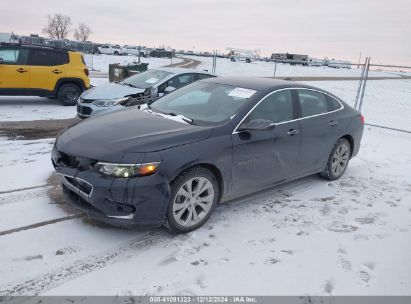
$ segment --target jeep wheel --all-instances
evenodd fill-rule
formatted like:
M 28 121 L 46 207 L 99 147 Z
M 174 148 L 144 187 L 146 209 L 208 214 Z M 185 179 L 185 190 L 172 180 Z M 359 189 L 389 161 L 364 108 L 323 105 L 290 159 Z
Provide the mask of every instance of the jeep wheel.
M 116 51 L 115 50 L 114 55 L 119 55 L 119 53 L 120 52 Z
M 67 106 L 72 106 L 76 105 L 77 100 L 80 96 L 81 92 L 80 88 L 75 84 L 71 83 L 66 83 L 68 84 L 63 84 L 59 89 L 57 96 L 62 105 Z

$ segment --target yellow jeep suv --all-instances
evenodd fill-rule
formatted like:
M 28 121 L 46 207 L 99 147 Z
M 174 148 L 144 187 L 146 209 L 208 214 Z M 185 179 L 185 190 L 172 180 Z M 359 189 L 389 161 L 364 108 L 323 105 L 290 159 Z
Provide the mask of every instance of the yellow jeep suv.
M 58 98 L 63 105 L 68 106 L 75 105 L 78 98 L 82 92 L 90 87 L 89 73 L 83 57 L 80 53 L 53 47 L 33 45 L 9 44 L 0 44 L 0 95 L 29 96 L 39 96 L 53 98 Z

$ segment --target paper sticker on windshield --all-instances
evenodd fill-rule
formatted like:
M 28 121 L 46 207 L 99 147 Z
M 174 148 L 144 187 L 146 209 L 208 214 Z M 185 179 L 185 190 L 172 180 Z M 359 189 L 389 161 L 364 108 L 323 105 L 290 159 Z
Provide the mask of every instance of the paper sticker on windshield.
M 150 78 L 145 81 L 147 83 L 153 84 L 157 82 L 158 82 L 159 79 L 155 78 Z
M 239 87 L 237 87 L 231 91 L 228 95 L 229 96 L 241 98 L 249 98 L 256 92 L 255 90 L 247 89 Z

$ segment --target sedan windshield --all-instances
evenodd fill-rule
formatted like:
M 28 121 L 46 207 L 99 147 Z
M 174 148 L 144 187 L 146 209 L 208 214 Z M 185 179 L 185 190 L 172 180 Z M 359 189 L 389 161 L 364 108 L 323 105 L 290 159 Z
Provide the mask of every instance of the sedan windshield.
M 120 84 L 131 85 L 131 86 L 144 89 L 152 86 L 168 76 L 172 74 L 172 73 L 160 70 L 150 70 L 143 73 L 132 76 L 121 81 Z
M 256 91 L 233 86 L 207 82 L 197 82 L 185 87 L 184 87 L 161 98 L 151 104 L 151 110 L 165 114 L 176 115 L 181 115 L 187 118 L 192 119 L 195 124 L 212 125 L 221 123 L 228 120 L 240 110 L 243 106 Z

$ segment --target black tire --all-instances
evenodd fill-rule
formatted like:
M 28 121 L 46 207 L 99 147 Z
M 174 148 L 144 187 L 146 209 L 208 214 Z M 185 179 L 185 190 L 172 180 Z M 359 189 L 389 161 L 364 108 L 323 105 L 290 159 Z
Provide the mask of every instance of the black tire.
M 324 178 L 332 181 L 339 179 L 345 172 L 351 157 L 351 145 L 349 141 L 344 138 L 340 138 L 337 142 L 332 150 L 328 160 L 326 168 L 319 174 Z M 336 162 L 340 163 L 341 170 L 334 170 Z M 344 166 L 341 166 L 341 164 L 343 157 L 345 160 Z M 338 154 L 344 149 L 344 154 L 340 156 Z
M 114 55 L 119 55 L 119 53 L 120 52 L 116 51 L 115 50 Z
M 170 185 L 171 191 L 171 196 L 166 215 L 166 226 L 172 233 L 186 233 L 197 229 L 205 223 L 211 215 L 219 199 L 220 191 L 218 182 L 214 174 L 207 169 L 202 167 L 195 167 L 181 173 Z M 184 185 L 194 179 L 193 186 L 196 178 L 206 179 L 210 182 L 213 189 L 214 196 L 207 212 L 200 218 L 198 222 L 191 225 L 183 226 L 177 221 L 175 217 L 178 217 L 173 210 L 173 206 L 175 206 L 179 190 L 183 188 Z M 194 203 L 194 207 L 192 212 L 194 212 L 198 215 L 197 210 L 205 210 Z M 187 211 L 187 221 L 191 210 L 187 207 L 182 214 L 182 217 Z M 181 203 L 188 204 L 187 200 L 185 200 Z M 195 199 L 193 193 L 192 197 L 194 202 Z M 208 192 L 209 190 L 203 191 Z M 198 190 L 191 188 L 194 190 Z
M 62 105 L 67 106 L 72 106 L 76 105 L 77 100 L 79 97 L 82 91 L 79 86 L 73 83 L 67 83 L 62 85 L 61 85 L 58 91 L 57 96 Z

